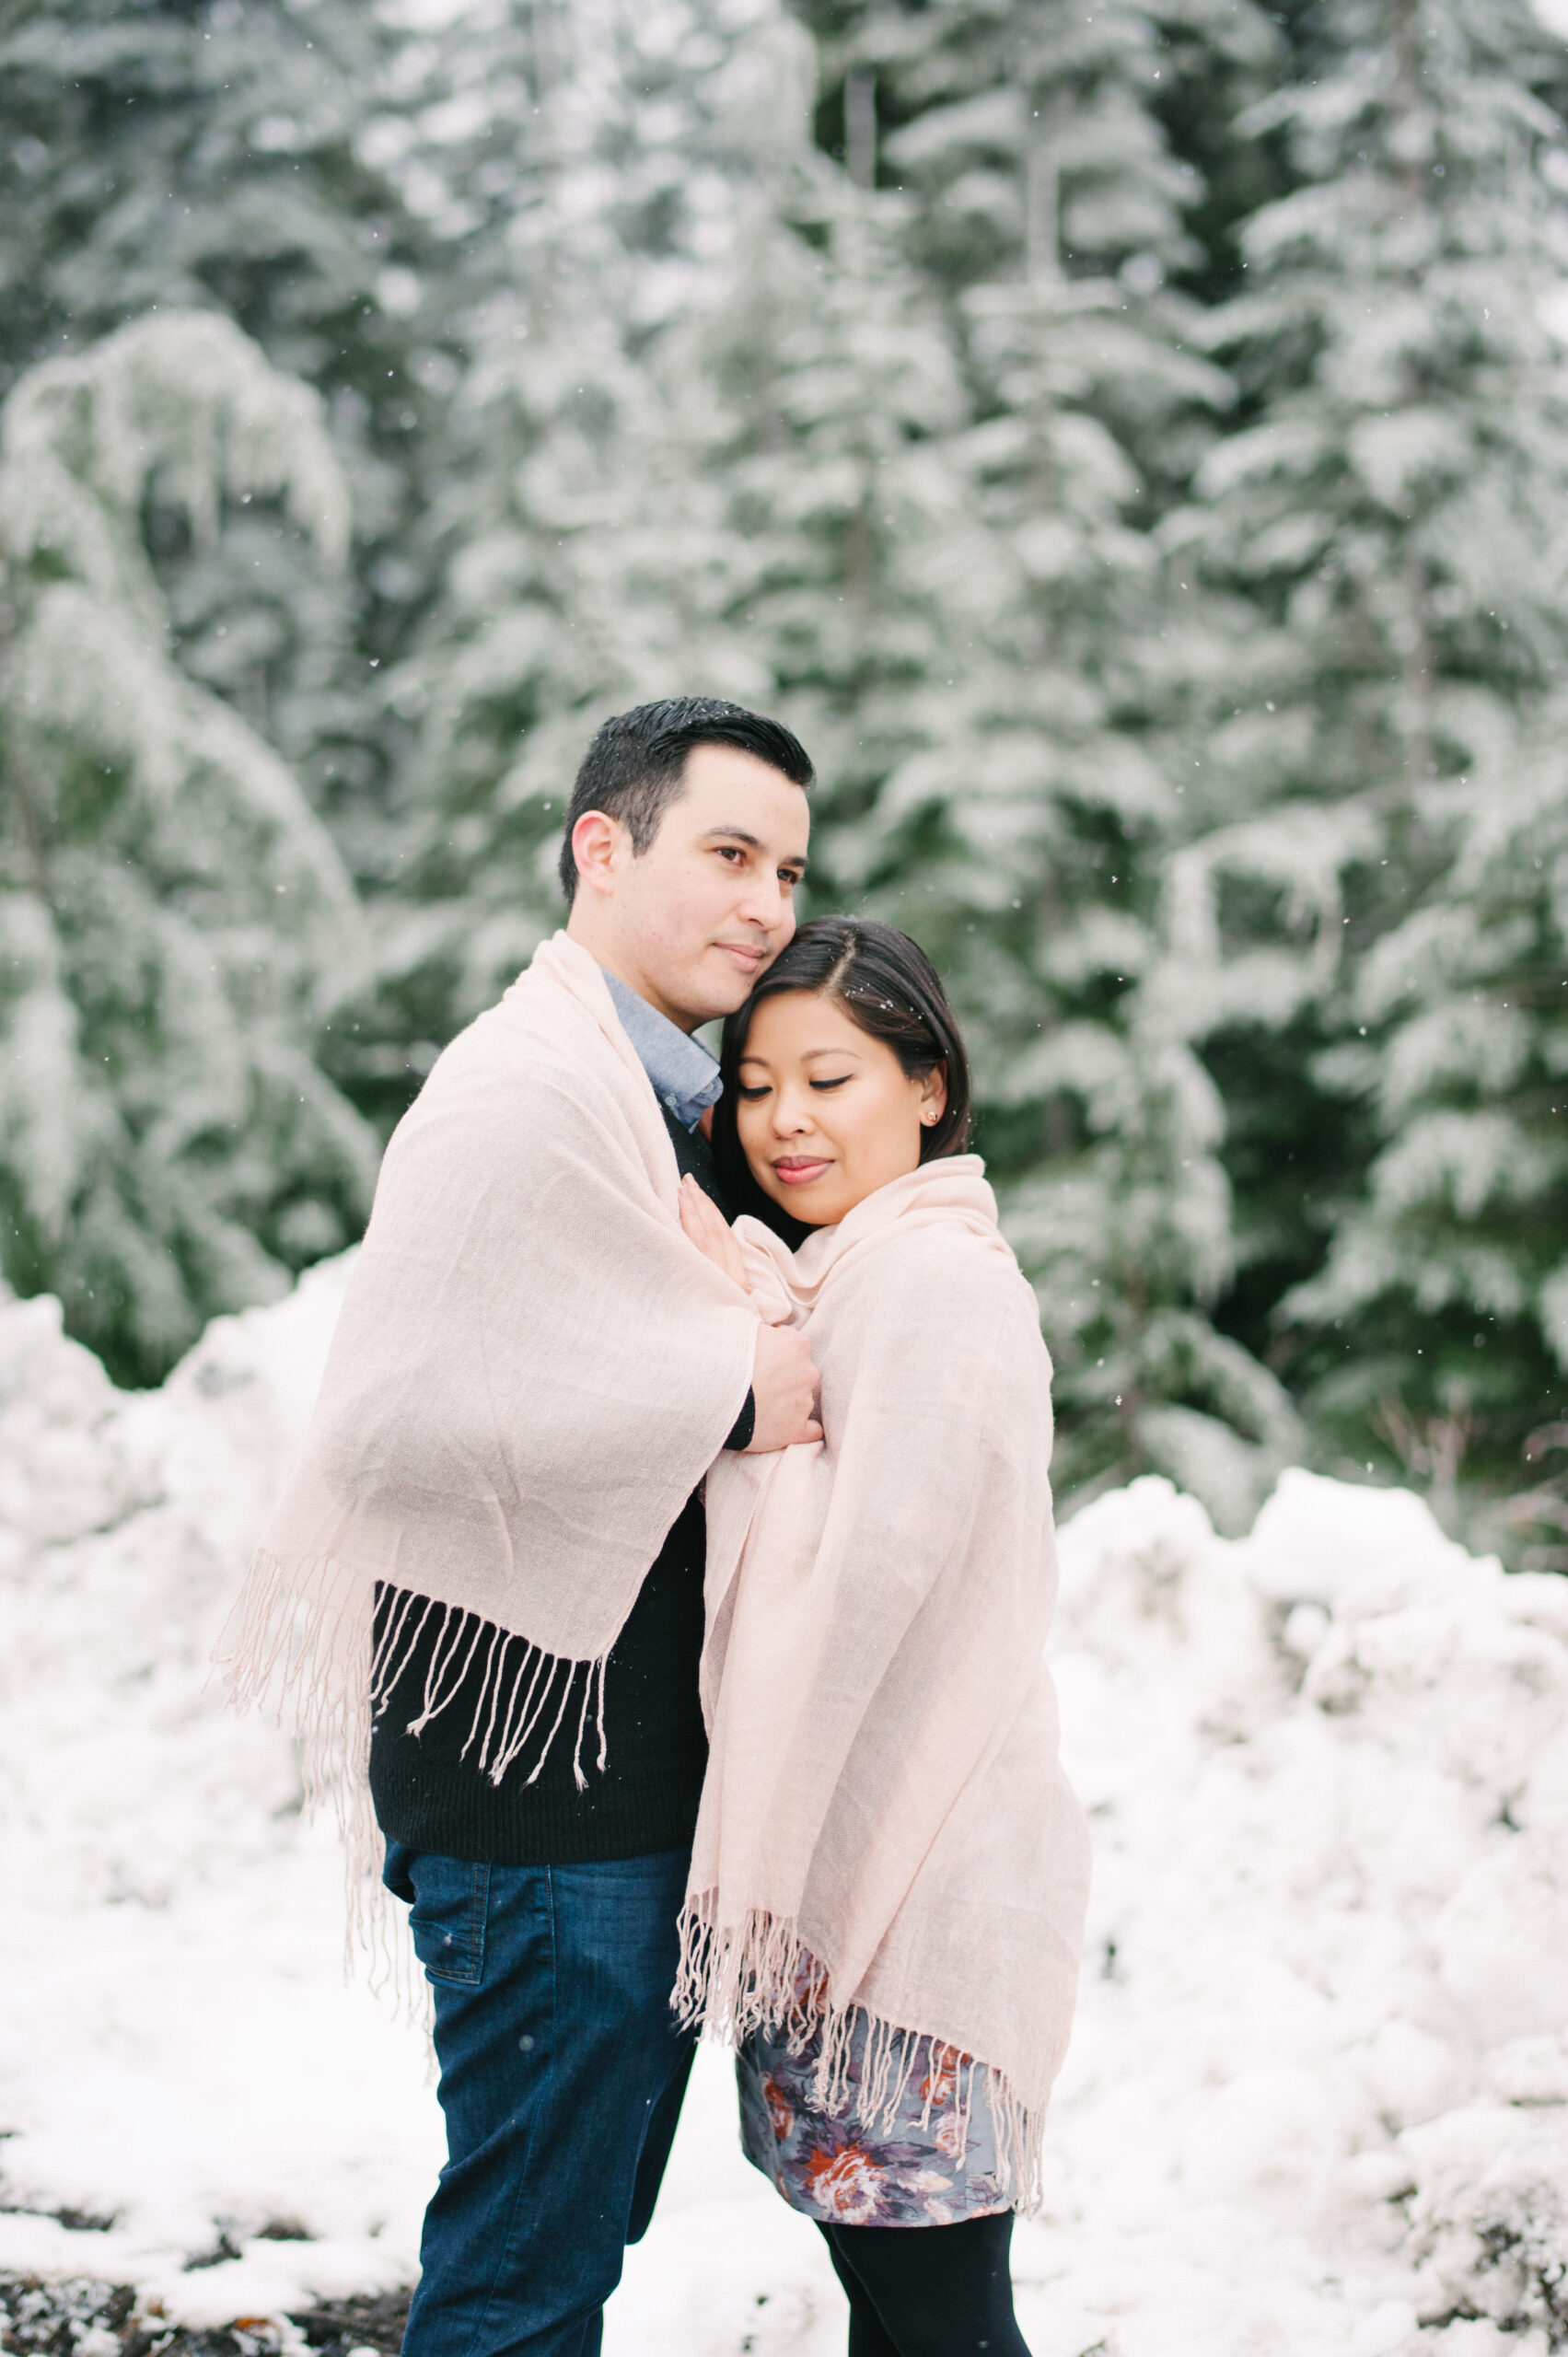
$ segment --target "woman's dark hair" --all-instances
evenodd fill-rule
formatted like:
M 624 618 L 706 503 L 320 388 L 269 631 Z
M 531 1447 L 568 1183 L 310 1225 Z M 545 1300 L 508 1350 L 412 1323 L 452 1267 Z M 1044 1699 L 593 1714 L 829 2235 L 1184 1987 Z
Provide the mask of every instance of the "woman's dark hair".
M 947 1100 L 941 1118 L 921 1135 L 921 1163 L 965 1151 L 971 1119 L 971 1084 L 965 1047 L 936 972 L 918 945 L 905 934 L 877 921 L 833 916 L 816 919 L 802 926 L 724 1027 L 720 1054 L 724 1091 L 715 1109 L 712 1140 L 720 1183 L 734 1210 L 760 1217 L 793 1244 L 813 1230 L 790 1217 L 755 1183 L 738 1135 L 738 1070 L 757 1009 L 769 997 L 796 992 L 827 996 L 838 1004 L 858 1028 L 891 1048 L 906 1074 L 917 1077 L 941 1068 L 947 1083 Z

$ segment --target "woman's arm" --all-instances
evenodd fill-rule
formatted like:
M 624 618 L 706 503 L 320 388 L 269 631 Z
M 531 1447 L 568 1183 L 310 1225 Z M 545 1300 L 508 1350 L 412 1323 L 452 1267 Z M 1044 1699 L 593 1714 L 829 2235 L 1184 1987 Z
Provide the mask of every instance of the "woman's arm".
M 823 1437 L 814 1405 L 819 1376 L 804 1337 L 793 1331 L 786 1322 L 775 1322 L 765 1304 L 759 1304 L 763 1319 L 758 1333 L 753 1375 L 755 1422 L 751 1439 L 741 1454 L 760 1455 Z M 744 1292 L 749 1292 L 743 1253 L 735 1234 L 714 1204 L 691 1176 L 681 1180 L 679 1199 L 680 1222 L 689 1239 Z

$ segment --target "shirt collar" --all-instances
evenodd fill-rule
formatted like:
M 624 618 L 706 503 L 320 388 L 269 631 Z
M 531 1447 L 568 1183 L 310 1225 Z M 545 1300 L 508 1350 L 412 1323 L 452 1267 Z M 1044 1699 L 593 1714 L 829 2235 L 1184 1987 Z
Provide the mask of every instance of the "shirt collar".
M 718 1100 L 723 1089 L 717 1062 L 701 1043 L 677 1027 L 612 973 L 600 969 L 621 1024 L 635 1051 L 657 1098 L 689 1132 L 696 1129 L 703 1112 Z

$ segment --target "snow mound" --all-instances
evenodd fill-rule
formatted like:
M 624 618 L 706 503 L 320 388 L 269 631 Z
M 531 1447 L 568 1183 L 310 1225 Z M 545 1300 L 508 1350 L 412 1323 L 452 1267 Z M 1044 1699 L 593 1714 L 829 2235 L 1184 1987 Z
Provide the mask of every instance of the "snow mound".
M 1287 1472 L 1245 1540 L 1218 1539 L 1199 1504 L 1156 1478 L 1095 1502 L 1065 1529 L 1055 1655 L 1070 1765 L 1096 1830 L 1097 1878 L 1080 2021 L 1053 2114 L 1047 2210 L 1016 2242 L 1020 2315 L 1037 2357 L 1539 2357 L 1568 2343 L 1568 1580 L 1504 1574 L 1446 1540 L 1420 1499 Z M 298 1444 L 347 1271 L 344 1260 L 314 1271 L 286 1302 L 215 1324 L 159 1393 L 120 1395 L 44 1300 L 0 1306 L 0 1786 L 7 1906 L 0 1924 L 0 2271 L 134 2283 L 145 2308 L 202 2326 L 408 2282 L 442 2143 L 422 2038 L 342 1978 L 341 1875 L 331 1833 L 304 1823 L 291 1748 L 268 1726 L 229 1719 L 207 1682 L 207 1658 L 251 1539 Z M 824 2357 L 842 2347 L 842 2305 L 814 2235 L 739 2161 L 723 2058 L 703 2055 L 658 2216 L 610 2312 L 606 2357 Z
M 1080 2231 L 1103 2232 L 1107 2200 L 1135 2247 L 1179 2215 L 1197 2235 L 1232 2235 L 1237 2254 L 1265 2235 L 1277 2274 L 1353 2310 L 1353 2351 L 1447 2350 L 1544 2349 L 1568 2340 L 1568 1582 L 1507 1574 L 1447 1541 L 1421 1500 L 1287 1472 L 1244 1542 L 1216 1540 L 1197 1504 L 1152 1479 L 1093 1504 L 1063 1533 L 1063 1592 L 1055 1645 L 1071 1763 L 1095 1827 L 1098 1874 L 1083 2018 L 1057 2102 L 1063 2214 Z M 1249 2342 L 1237 2318 L 1214 2327 L 1219 2347 L 1330 2347 L 1330 2326 L 1274 2307 L 1279 2341 Z M 1179 2281 L 1196 2262 L 1170 2245 Z M 1144 2345 L 1123 2325 L 1116 2347 Z

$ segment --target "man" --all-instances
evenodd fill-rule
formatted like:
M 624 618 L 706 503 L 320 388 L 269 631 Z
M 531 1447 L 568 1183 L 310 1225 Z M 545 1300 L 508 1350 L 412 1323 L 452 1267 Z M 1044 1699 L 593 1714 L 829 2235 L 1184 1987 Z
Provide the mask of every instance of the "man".
M 459 1682 L 436 1660 L 447 1619 L 425 1610 L 419 1635 L 408 1642 L 422 1597 L 383 1580 L 377 1594 L 377 1660 L 394 1665 L 374 1726 L 369 1773 L 390 1889 L 412 1904 L 412 1933 L 433 1989 L 449 2157 L 427 2215 L 405 2357 L 594 2357 L 625 2245 L 646 2228 L 670 2146 L 692 2052 L 669 2014 L 681 1904 L 706 1751 L 696 1679 L 703 1633 L 703 1518 L 694 1494 L 671 1527 L 602 1666 L 603 1755 L 565 1739 L 587 1724 L 592 1667 L 579 1664 L 540 1766 L 525 1748 L 498 1778 L 481 1762 L 487 1666 L 496 1636 L 480 1622 Z M 806 866 L 809 761 L 780 726 L 726 703 L 689 699 L 645 706 L 606 723 L 589 748 L 571 799 L 560 872 L 570 907 L 567 936 L 595 961 L 657 1100 L 677 1163 L 718 1200 L 703 1119 L 720 1092 L 716 1065 L 691 1033 L 733 1010 L 794 933 L 793 895 Z M 759 1327 L 749 1395 L 723 1446 L 765 1452 L 810 1437 L 815 1373 L 800 1338 Z

